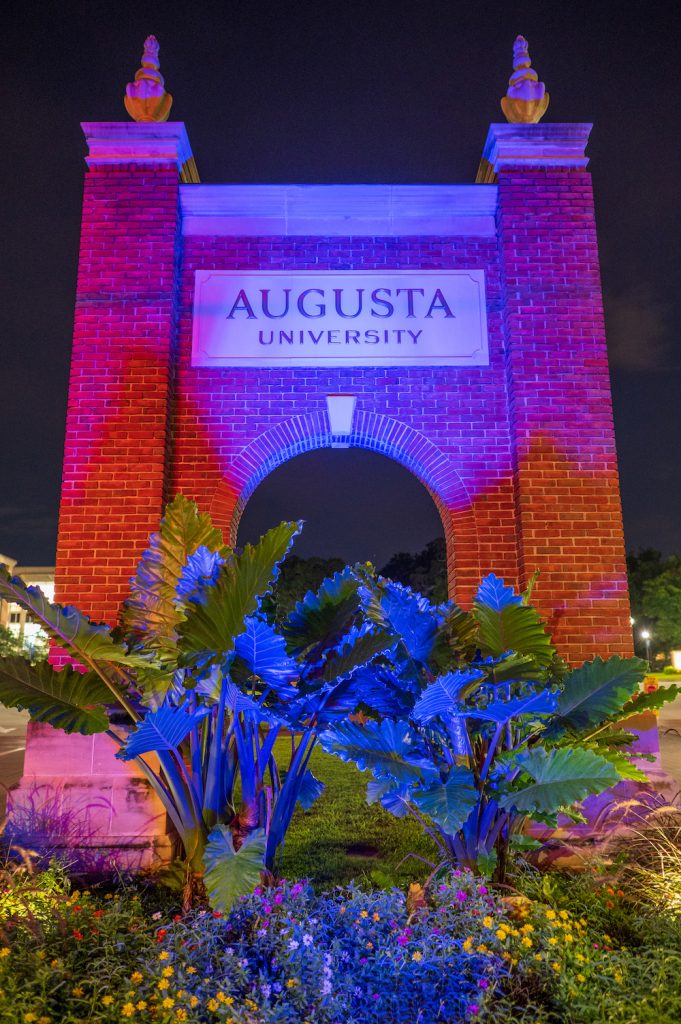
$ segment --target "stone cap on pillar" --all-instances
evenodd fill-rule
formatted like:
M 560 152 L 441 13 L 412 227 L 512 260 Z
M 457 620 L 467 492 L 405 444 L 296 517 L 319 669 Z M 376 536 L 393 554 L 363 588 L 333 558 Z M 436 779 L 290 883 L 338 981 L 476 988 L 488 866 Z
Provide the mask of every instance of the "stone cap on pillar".
M 134 163 L 153 165 L 175 163 L 181 181 L 186 184 L 196 183 L 200 180 L 184 123 L 180 122 L 150 123 L 124 122 L 85 122 L 81 124 L 88 146 L 88 154 L 85 159 L 89 168 Z
M 566 168 L 585 169 L 588 163 L 585 152 L 592 126 L 587 123 L 552 123 L 530 124 L 492 123 L 489 129 L 475 183 L 487 184 L 496 181 L 499 171 L 510 166 L 531 169 Z

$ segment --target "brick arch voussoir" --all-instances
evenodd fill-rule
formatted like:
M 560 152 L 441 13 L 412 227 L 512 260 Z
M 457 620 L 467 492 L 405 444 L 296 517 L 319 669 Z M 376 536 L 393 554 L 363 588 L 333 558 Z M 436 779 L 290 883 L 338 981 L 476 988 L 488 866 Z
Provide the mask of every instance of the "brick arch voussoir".
M 393 459 L 410 471 L 428 491 L 440 514 L 446 541 L 450 593 L 468 598 L 468 588 L 465 583 L 461 596 L 456 565 L 464 569 L 467 581 L 479 576 L 478 540 L 474 505 L 461 478 L 451 460 L 427 437 L 409 425 L 383 414 L 358 411 L 354 420 L 352 434 L 341 439 L 343 444 L 372 451 Z M 255 439 L 234 458 L 229 470 L 229 475 L 221 480 L 214 493 L 210 509 L 214 523 L 224 531 L 231 544 L 235 543 L 239 522 L 247 502 L 260 483 L 279 466 L 297 456 L 320 448 L 331 447 L 341 440 L 332 434 L 326 410 L 290 418 L 271 428 Z

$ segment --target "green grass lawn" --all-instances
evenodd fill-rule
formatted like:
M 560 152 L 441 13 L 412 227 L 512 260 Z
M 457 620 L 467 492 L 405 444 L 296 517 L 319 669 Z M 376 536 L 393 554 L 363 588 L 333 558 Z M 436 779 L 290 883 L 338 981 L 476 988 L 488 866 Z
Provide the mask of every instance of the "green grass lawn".
M 324 793 L 308 812 L 297 807 L 285 844 L 281 872 L 287 878 L 308 878 L 317 885 L 326 887 L 358 880 L 400 884 L 428 875 L 430 868 L 412 856 L 398 869 L 399 863 L 411 853 L 435 863 L 438 854 L 434 845 L 414 819 L 398 819 L 379 806 L 366 804 L 366 786 L 372 775 L 325 753 L 318 746 L 312 755 L 310 767 L 314 775 L 325 784 Z M 288 741 L 280 741 L 282 766 L 288 759 Z

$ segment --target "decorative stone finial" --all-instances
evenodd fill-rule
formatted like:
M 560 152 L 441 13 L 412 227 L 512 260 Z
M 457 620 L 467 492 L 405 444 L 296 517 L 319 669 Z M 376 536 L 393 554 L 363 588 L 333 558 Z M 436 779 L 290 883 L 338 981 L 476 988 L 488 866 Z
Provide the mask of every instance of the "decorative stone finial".
M 159 44 L 154 35 L 149 35 L 145 41 L 141 68 L 137 71 L 134 82 L 127 85 L 124 100 L 126 110 L 132 119 L 138 122 L 163 122 L 167 121 L 172 103 L 172 96 L 165 91 L 163 78 L 159 69 Z
M 544 83 L 540 82 L 537 74 L 531 67 L 531 61 L 528 50 L 528 41 L 520 34 L 515 41 L 513 51 L 514 57 L 513 62 L 514 72 L 510 78 L 507 94 L 501 101 L 502 110 L 509 123 L 538 123 L 545 113 L 549 103 L 549 95 L 546 91 Z

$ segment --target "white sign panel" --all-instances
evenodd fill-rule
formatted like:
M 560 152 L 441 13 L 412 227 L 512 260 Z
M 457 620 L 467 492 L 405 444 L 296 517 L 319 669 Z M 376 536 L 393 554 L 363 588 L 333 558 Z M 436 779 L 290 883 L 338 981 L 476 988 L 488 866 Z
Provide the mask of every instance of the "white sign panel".
M 323 271 L 315 272 L 198 270 L 195 277 L 192 365 L 221 367 L 332 366 L 468 366 L 489 364 L 483 271 Z

